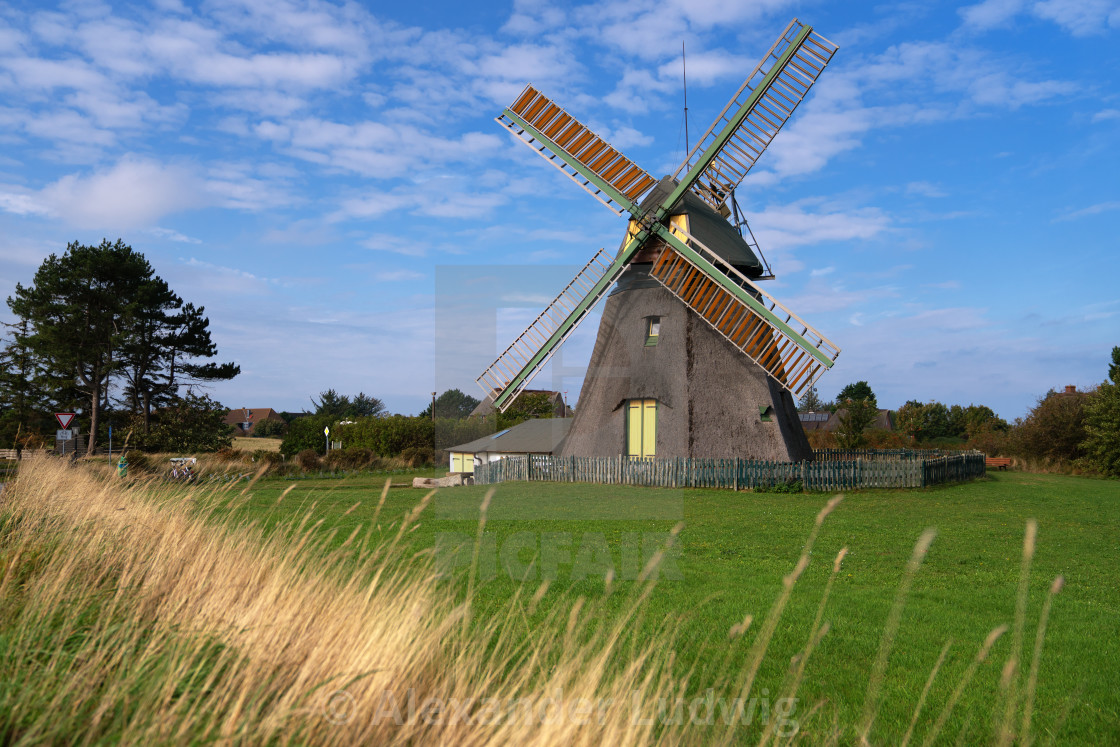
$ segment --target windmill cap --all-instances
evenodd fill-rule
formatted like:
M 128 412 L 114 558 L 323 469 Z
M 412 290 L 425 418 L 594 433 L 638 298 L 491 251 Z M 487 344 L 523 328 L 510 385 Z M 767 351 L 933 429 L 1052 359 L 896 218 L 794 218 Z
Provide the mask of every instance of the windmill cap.
M 688 215 L 689 233 L 736 269 L 752 279 L 764 274 L 763 265 L 733 225 L 688 189 L 668 211 L 669 215 Z M 672 176 L 665 176 L 650 192 L 640 205 L 640 212 L 656 209 L 679 184 Z

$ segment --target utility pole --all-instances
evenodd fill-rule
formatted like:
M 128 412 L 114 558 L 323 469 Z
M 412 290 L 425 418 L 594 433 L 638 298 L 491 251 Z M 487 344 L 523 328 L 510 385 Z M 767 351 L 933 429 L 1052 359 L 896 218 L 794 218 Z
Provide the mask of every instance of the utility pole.
M 432 395 L 431 416 L 433 423 L 436 417 L 435 415 L 436 397 L 437 393 L 432 391 Z

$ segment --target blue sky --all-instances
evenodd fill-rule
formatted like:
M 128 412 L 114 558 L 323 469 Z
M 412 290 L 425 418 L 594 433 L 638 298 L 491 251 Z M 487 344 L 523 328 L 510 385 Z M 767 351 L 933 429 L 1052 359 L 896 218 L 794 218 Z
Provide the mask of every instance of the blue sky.
M 5 297 L 65 242 L 123 238 L 143 253 L 182 296 L 206 308 L 223 359 L 240 362 L 243 374 L 211 392 L 226 405 L 300 410 L 323 388 L 377 394 L 396 412 L 417 412 L 436 387 L 475 392 L 476 363 L 497 352 L 477 343 L 462 354 L 436 344 L 437 326 L 456 323 L 451 290 L 495 267 L 517 281 L 489 287 L 479 302 L 497 309 L 491 345 L 505 344 L 599 247 L 617 248 L 625 225 L 502 130 L 492 119 L 530 81 L 656 176 L 673 171 L 683 157 L 680 42 L 688 48 L 690 132 L 696 139 L 793 16 L 841 46 L 831 65 L 745 182 L 738 197 L 778 278 L 765 287 L 844 349 L 819 389 L 827 399 L 849 381 L 868 379 L 885 407 L 912 399 L 987 404 L 1008 419 L 1022 415 L 1046 389 L 1103 381 L 1110 349 L 1120 343 L 1120 2 L 1113 0 L 858 3 L 700 0 L 551 3 L 361 3 L 246 0 L 194 3 L 159 0 L 149 3 L 0 3 L 0 293 Z M 561 368 L 538 381 L 576 393 L 598 320 L 589 321 L 564 352 Z

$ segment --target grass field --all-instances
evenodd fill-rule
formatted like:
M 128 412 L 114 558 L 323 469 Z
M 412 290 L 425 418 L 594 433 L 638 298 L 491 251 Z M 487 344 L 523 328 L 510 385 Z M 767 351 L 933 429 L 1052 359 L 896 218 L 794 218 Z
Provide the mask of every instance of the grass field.
M 1026 521 L 1038 520 L 1037 550 L 1029 577 L 1021 672 L 1031 659 L 1039 611 L 1055 577 L 1064 576 L 1065 588 L 1056 598 L 1040 660 L 1038 693 L 1031 727 L 1041 739 L 1069 743 L 1120 743 L 1120 587 L 1118 583 L 1120 483 L 1006 471 L 974 483 L 911 491 L 875 491 L 848 495 L 824 522 L 809 565 L 795 587 L 759 674 L 759 683 L 776 697 L 791 658 L 805 645 L 836 554 L 848 548 L 823 616 L 832 626 L 809 660 L 799 692 L 802 733 L 812 741 L 861 722 L 861 710 L 891 605 L 916 539 L 928 527 L 938 533 L 913 582 L 886 669 L 881 705 L 872 733 L 875 743 L 897 743 L 908 728 L 917 699 L 945 644 L 953 641 L 932 685 L 914 738 L 920 738 L 949 699 L 990 631 L 1005 623 L 1013 629 L 998 639 L 946 722 L 944 733 L 970 741 L 991 735 L 1002 699 L 999 674 L 1016 642 L 1015 612 Z M 534 623 L 578 597 L 601 601 L 605 621 L 626 609 L 641 586 L 634 580 L 645 560 L 680 521 L 679 545 L 631 632 L 637 643 L 668 626 L 674 631 L 676 658 L 682 671 L 692 671 L 688 691 L 703 693 L 708 683 L 731 680 L 746 663 L 755 630 L 778 595 L 827 496 L 755 494 L 708 490 L 684 491 L 537 483 L 499 485 L 490 507 L 477 560 L 469 547 L 477 532 L 483 488 L 460 488 L 440 493 L 409 538 L 415 551 L 434 548 L 461 587 L 472 561 L 479 570 L 476 593 L 484 616 L 503 610 L 516 595 L 547 580 L 550 587 L 522 633 L 531 637 Z M 277 506 L 286 481 L 260 482 L 240 514 L 267 524 L 310 513 L 341 540 L 374 512 L 379 480 L 303 482 Z M 401 515 L 419 500 L 418 491 L 392 490 L 382 516 Z M 746 635 L 729 642 L 728 631 L 750 613 L 756 621 Z
M 277 438 L 264 438 L 236 437 L 233 440 L 232 448 L 249 452 L 260 450 L 278 452 L 283 439 Z
M 27 464 L 0 504 L 0 742 L 237 741 L 317 744 L 376 742 L 643 744 L 655 739 L 689 743 L 856 743 L 867 727 L 871 744 L 1001 742 L 1029 732 L 1031 743 L 1108 744 L 1120 742 L 1120 698 L 1115 689 L 1120 651 L 1120 593 L 1116 584 L 1120 482 L 1005 472 L 970 484 L 922 490 L 851 493 L 821 519 L 827 496 L 665 490 L 533 483 L 499 485 L 489 501 L 483 488 L 455 488 L 429 496 L 414 489 L 381 490 L 385 476 L 230 483 L 218 491 L 136 481 L 126 490 L 101 466 L 73 470 L 56 460 Z M 484 693 L 505 702 L 574 703 L 593 697 L 598 721 L 406 722 L 403 727 L 339 718 L 332 688 L 342 688 L 351 714 L 382 713 L 384 693 L 415 688 L 453 702 Z M 731 732 L 721 725 L 729 704 L 742 695 L 753 720 Z M 1023 563 L 1024 527 L 1037 519 L 1037 543 L 1030 566 Z M 1034 677 L 1037 622 L 1052 601 L 1048 626 Z M 915 543 L 931 526 L 938 531 L 927 554 L 912 556 Z M 1059 574 L 1066 580 L 1060 595 L 1048 593 Z M 637 578 L 655 568 L 656 584 Z M 1006 665 L 1021 648 L 1018 670 Z

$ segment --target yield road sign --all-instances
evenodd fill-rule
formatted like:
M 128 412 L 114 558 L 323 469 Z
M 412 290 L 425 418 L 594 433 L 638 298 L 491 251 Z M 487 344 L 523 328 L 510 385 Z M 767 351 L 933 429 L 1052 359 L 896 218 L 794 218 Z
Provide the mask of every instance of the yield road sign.
M 75 413 L 55 413 L 55 416 L 61 427 L 61 428 L 65 429 L 69 428 L 70 424 L 76 415 Z

